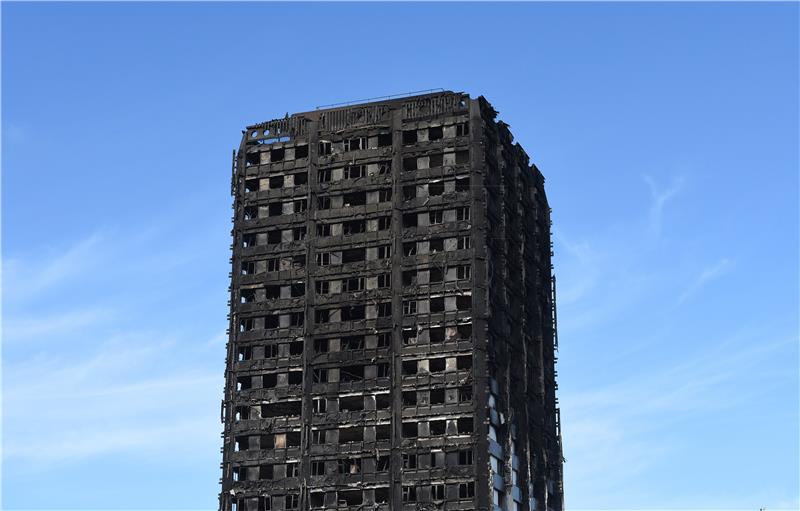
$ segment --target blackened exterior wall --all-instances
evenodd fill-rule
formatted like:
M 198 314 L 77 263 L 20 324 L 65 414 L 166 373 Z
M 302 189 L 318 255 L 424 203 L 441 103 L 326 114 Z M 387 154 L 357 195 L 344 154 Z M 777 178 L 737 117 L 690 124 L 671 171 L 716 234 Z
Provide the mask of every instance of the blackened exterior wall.
M 555 394 L 555 332 L 548 208 L 541 176 L 485 99 L 446 92 L 299 114 L 247 128 L 233 162 L 234 217 L 230 328 L 222 418 L 225 423 L 220 511 L 343 509 L 562 510 L 561 449 Z

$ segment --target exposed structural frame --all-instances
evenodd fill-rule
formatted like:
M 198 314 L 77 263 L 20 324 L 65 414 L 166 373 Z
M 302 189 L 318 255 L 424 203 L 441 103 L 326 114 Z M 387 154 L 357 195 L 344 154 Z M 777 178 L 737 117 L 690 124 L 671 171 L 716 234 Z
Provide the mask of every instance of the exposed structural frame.
M 301 113 L 248 127 L 233 158 L 233 248 L 225 394 L 221 411 L 224 428 L 220 511 L 325 510 L 563 510 L 562 455 L 555 366 L 557 346 L 554 278 L 551 265 L 550 216 L 542 175 L 484 97 L 442 92 Z

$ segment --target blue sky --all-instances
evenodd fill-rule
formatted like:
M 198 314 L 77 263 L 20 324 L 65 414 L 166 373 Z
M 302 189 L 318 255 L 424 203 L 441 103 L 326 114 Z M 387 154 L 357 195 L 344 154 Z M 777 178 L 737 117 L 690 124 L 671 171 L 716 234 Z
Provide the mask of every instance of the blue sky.
M 218 486 L 230 223 L 230 153 L 245 125 L 334 102 L 440 87 L 486 95 L 543 172 L 553 209 L 561 348 L 558 367 L 565 449 L 565 490 L 568 509 L 798 509 L 798 493 L 798 4 L 262 4 L 2 4 L 2 19 L 3 509 L 215 509 Z

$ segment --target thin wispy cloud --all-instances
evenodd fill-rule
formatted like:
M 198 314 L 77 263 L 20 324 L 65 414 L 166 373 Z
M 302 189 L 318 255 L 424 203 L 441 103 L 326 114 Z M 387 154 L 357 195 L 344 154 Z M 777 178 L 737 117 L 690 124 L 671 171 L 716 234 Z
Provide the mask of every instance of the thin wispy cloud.
M 650 191 L 651 201 L 648 217 L 648 228 L 651 233 L 657 235 L 661 233 L 665 208 L 668 202 L 674 199 L 682 189 L 684 184 L 684 179 L 681 177 L 673 177 L 666 187 L 659 186 L 654 179 L 648 175 L 641 176 L 647 184 Z
M 679 297 L 678 302 L 682 303 L 698 292 L 709 283 L 713 280 L 716 279 L 729 271 L 733 265 L 732 261 L 727 258 L 722 258 L 711 266 L 704 269 L 686 289 Z

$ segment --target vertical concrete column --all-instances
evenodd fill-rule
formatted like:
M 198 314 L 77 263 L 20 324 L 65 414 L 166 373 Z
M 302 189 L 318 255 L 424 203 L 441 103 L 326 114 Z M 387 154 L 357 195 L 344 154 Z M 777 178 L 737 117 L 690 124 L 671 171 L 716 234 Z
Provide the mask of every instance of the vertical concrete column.
M 392 341 L 391 345 L 392 359 L 391 367 L 392 417 L 390 484 L 390 509 L 402 509 L 402 486 L 401 482 L 402 454 L 400 450 L 402 439 L 402 320 L 403 316 L 402 305 L 403 286 L 402 281 L 402 212 L 403 198 L 401 177 L 402 173 L 402 109 L 393 109 L 391 121 L 392 131 L 392 236 L 391 277 L 392 305 Z
M 306 233 L 305 243 L 306 251 L 305 280 L 306 286 L 305 290 L 304 345 L 302 358 L 303 378 L 301 449 L 302 453 L 300 471 L 300 509 L 307 509 L 309 505 L 308 483 L 311 473 L 310 449 L 311 445 L 311 426 L 313 414 L 313 401 L 311 397 L 313 384 L 313 371 L 310 362 L 313 356 L 314 343 L 312 334 L 315 317 L 315 291 L 314 278 L 316 269 L 315 248 L 316 237 L 315 220 L 317 208 L 317 194 L 318 182 L 317 169 L 319 129 L 317 120 L 309 122 L 307 126 L 308 146 L 307 182 Z
M 479 99 L 471 99 L 469 103 L 470 145 L 470 178 L 472 222 L 471 232 L 473 277 L 472 308 L 472 332 L 474 349 L 473 364 L 475 415 L 475 434 L 476 442 L 474 456 L 476 511 L 488 511 L 491 505 L 491 482 L 489 478 L 488 439 L 488 421 L 486 412 L 488 405 L 487 347 L 488 289 L 486 232 L 486 216 L 487 196 L 485 184 L 486 162 L 483 141 L 484 123 Z

